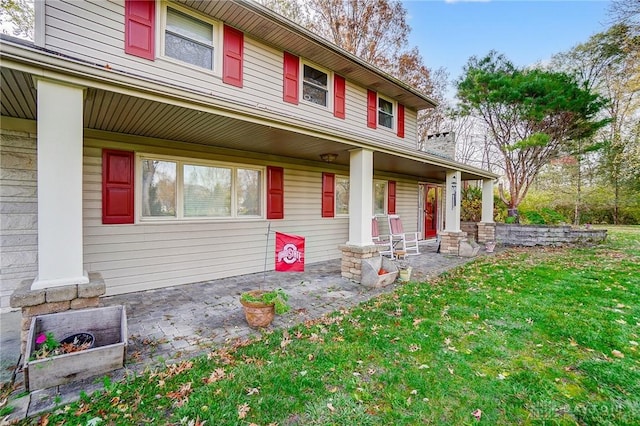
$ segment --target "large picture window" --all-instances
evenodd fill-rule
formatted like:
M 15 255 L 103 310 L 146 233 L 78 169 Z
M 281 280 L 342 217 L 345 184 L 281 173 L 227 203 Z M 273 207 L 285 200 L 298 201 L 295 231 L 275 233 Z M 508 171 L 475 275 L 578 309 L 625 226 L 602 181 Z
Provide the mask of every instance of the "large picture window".
M 182 12 L 171 7 L 167 7 L 166 12 L 166 19 L 164 43 L 164 55 L 202 68 L 214 70 L 214 26 L 210 23 L 204 21 Z
M 150 158 L 142 158 L 140 162 L 141 168 L 141 218 L 167 218 L 172 217 L 178 219 L 203 218 L 228 218 L 261 217 L 263 213 L 262 204 L 263 170 L 255 168 L 248 168 L 224 164 L 203 164 L 187 160 L 169 160 Z

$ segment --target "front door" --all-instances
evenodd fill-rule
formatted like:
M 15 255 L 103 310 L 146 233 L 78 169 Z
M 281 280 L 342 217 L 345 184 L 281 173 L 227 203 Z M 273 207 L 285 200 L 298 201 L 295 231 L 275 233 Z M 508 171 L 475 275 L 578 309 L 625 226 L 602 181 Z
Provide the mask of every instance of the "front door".
M 424 215 L 424 238 L 431 238 L 436 236 L 438 229 L 438 203 L 439 199 L 438 194 L 438 186 L 427 184 L 425 188 L 424 207 L 423 211 Z

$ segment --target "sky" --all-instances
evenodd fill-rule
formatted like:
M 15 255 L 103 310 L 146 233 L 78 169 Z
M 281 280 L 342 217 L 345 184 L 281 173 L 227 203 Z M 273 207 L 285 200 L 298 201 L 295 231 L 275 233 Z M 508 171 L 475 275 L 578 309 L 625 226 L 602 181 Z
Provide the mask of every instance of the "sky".
M 452 82 L 462 75 L 463 67 L 471 56 L 483 56 L 493 49 L 503 54 L 517 66 L 522 67 L 550 59 L 553 54 L 566 51 L 578 44 L 587 41 L 591 35 L 606 30 L 610 18 L 608 14 L 610 0 L 474 0 L 404 0 L 403 4 L 408 13 L 408 22 L 412 29 L 409 38 L 410 47 L 417 46 L 427 67 L 433 69 L 446 68 Z M 452 97 L 454 88 L 449 90 L 448 97 Z

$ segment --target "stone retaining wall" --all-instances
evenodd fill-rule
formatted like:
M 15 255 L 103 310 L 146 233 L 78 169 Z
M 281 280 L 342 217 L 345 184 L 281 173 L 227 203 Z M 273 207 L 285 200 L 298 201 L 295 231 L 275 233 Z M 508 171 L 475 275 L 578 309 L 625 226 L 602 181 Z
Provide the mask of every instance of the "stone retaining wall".
M 460 229 L 467 234 L 467 238 L 472 238 L 475 240 L 473 241 L 478 241 L 478 225 L 476 222 L 462 221 L 460 223 Z
M 604 241 L 607 235 L 607 230 L 579 229 L 574 229 L 570 226 L 530 225 L 509 224 L 497 223 L 495 231 L 496 237 L 496 241 L 500 244 L 508 246 L 556 246 L 568 244 L 598 243 Z

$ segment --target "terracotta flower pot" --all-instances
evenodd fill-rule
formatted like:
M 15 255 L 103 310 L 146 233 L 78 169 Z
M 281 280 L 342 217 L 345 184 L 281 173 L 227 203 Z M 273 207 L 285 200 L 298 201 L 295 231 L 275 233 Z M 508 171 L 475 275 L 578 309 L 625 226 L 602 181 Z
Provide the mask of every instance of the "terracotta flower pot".
M 246 319 L 250 327 L 266 327 L 271 324 L 275 316 L 275 309 L 274 304 L 267 304 L 262 302 L 242 300 L 241 298 L 240 302 L 244 308 Z M 265 292 L 261 290 L 254 290 L 247 292 L 258 298 Z

